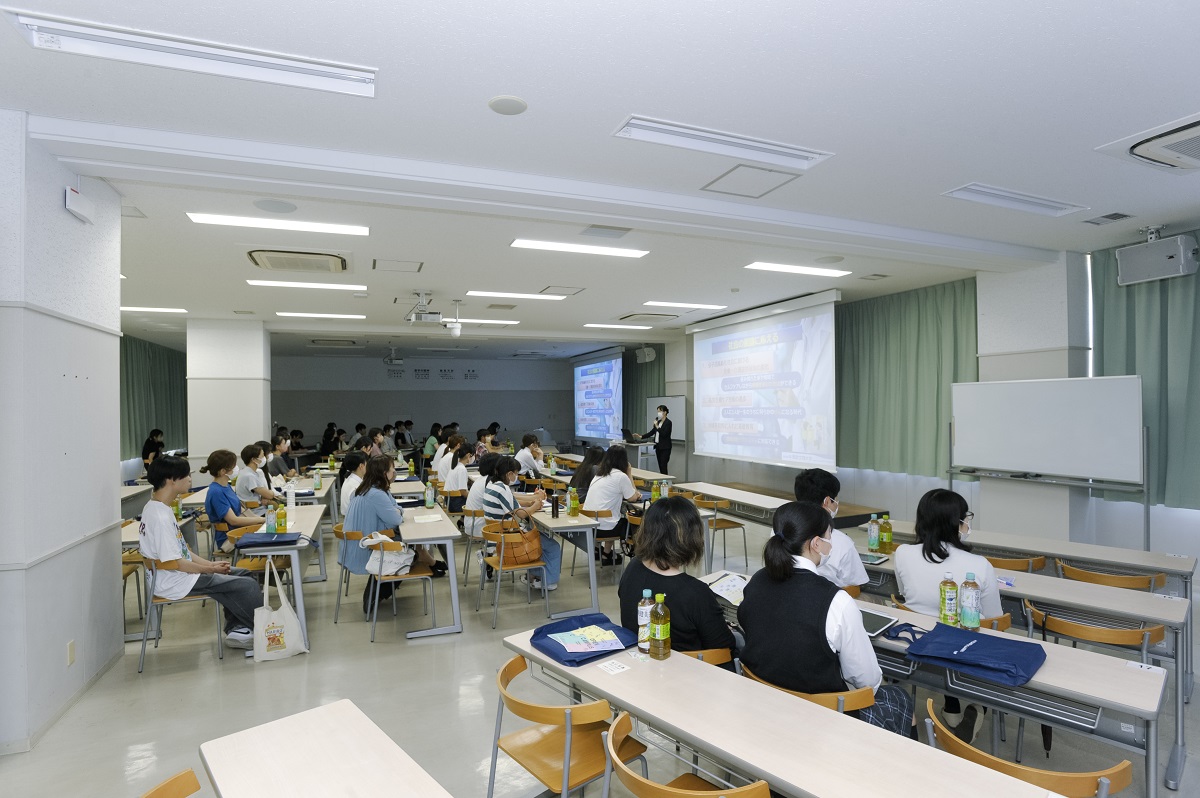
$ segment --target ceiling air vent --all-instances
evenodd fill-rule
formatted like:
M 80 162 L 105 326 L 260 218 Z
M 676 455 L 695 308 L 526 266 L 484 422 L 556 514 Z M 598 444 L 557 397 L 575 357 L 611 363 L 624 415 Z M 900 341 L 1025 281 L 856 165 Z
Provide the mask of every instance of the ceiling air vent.
M 613 226 L 599 225 L 591 225 L 581 231 L 582 235 L 612 239 L 620 239 L 633 229 Z
M 1057 217 L 1088 209 L 1086 206 L 1014 191 L 998 187 L 977 183 L 971 183 L 946 192 L 942 195 L 1046 216 Z
M 516 305 L 510 304 L 504 304 L 495 303 L 487 305 L 487 308 L 493 310 L 512 310 L 516 308 Z
M 363 348 L 364 344 L 360 343 L 356 340 L 342 339 L 310 339 L 309 347 L 326 348 Z
M 1084 220 L 1084 223 L 1099 226 L 1126 219 L 1132 218 L 1131 214 L 1117 213 L 1112 213 L 1100 216 L 1092 219 Z
M 635 313 L 620 317 L 619 321 L 627 323 L 642 324 L 647 324 L 662 323 L 679 318 L 679 315 L 675 314 L 641 313 Z
M 517 359 L 543 359 L 549 357 L 549 354 L 545 352 L 529 350 L 518 350 L 511 355 L 512 358 Z
M 875 281 L 885 279 L 889 276 L 888 275 L 882 274 L 861 275 L 858 279 L 870 281 Z
M 253 250 L 246 253 L 255 266 L 264 270 L 323 274 L 334 273 L 345 273 L 348 269 L 347 260 L 339 255 L 324 253 L 266 250 Z
M 251 310 L 233 310 L 232 312 L 237 315 L 255 315 L 255 311 Z
M 805 170 L 831 157 L 832 153 L 771 141 L 755 139 L 744 136 L 632 115 L 625 124 L 615 132 L 615 136 L 671 146 L 794 169 Z
M 1192 123 L 1138 142 L 1129 149 L 1130 154 L 1159 165 L 1177 169 L 1188 170 L 1200 168 L 1200 121 Z

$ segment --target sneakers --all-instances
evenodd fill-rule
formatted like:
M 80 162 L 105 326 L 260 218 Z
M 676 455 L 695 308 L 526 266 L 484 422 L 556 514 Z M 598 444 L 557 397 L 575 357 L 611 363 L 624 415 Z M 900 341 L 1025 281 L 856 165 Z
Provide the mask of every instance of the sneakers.
M 956 712 L 949 712 L 943 707 L 941 714 L 944 723 L 948 728 L 953 729 L 963 722 L 964 714 L 960 703 L 960 710 Z
M 600 561 L 602 565 L 615 565 L 623 563 L 623 557 L 621 554 L 613 552 L 614 553 L 607 553 L 603 554 Z
M 254 638 L 252 630 L 242 626 L 232 628 L 226 635 L 224 643 L 227 647 L 236 649 L 251 650 L 253 649 Z
M 522 574 L 520 578 L 520 582 L 530 584 L 535 590 L 542 590 L 553 591 L 558 588 L 558 584 L 547 585 L 543 587 L 542 580 L 536 577 L 530 578 L 528 574 Z
M 434 561 L 430 566 L 431 571 L 434 578 L 444 577 L 448 570 L 447 566 L 444 562 L 438 561 Z
M 980 707 L 969 703 L 963 711 L 963 717 L 961 722 L 952 727 L 954 734 L 969 745 L 973 743 L 983 724 L 984 714 Z

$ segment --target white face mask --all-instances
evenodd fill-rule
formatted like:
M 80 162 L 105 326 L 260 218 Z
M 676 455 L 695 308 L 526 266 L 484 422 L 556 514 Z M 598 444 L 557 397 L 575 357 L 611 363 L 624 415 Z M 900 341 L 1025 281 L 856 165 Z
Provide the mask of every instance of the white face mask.
M 971 531 L 970 521 L 966 521 L 965 524 L 966 529 L 963 531 L 960 525 L 960 541 L 966 541 L 970 537 Z
M 656 415 L 656 419 L 661 421 L 663 418 L 663 413 L 659 412 Z
M 268 459 L 264 456 L 260 456 L 256 461 L 258 469 L 264 467 Z
M 274 453 L 270 453 L 266 458 L 266 462 L 268 462 L 268 463 L 274 459 Z
M 829 546 L 829 550 L 820 555 L 820 559 L 818 564 L 818 568 L 825 566 L 832 552 L 832 546 L 831 541 L 824 539 L 825 544 Z
M 831 518 L 836 518 L 840 507 L 841 506 L 834 501 L 832 509 L 828 510 L 829 514 L 830 514 Z

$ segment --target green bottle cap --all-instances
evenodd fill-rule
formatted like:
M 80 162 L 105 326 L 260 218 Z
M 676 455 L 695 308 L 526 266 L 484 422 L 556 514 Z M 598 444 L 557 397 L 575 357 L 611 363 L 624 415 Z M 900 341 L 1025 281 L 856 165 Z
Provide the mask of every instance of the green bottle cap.
M 658 603 L 663 603 L 665 600 L 665 593 L 656 593 L 655 596 L 655 601 Z

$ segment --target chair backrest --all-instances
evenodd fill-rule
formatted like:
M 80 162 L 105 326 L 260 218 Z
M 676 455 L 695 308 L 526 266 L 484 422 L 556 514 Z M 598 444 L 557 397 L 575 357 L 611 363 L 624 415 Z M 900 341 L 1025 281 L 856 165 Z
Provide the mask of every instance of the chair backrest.
M 358 541 L 363 538 L 363 534 L 359 531 L 339 529 L 335 527 L 334 534 L 340 539 L 347 541 Z M 340 523 L 337 527 L 342 527 Z
M 1010 558 L 984 555 L 985 557 L 994 568 L 1009 570 L 1030 572 L 1031 573 L 1043 570 L 1046 565 L 1046 556 L 1039 556 L 1024 558 Z
M 572 726 L 583 725 L 600 721 L 607 721 L 611 716 L 611 709 L 607 700 L 602 699 L 592 702 L 562 706 L 536 704 L 513 695 L 508 688 L 513 679 L 528 668 L 523 656 L 517 655 L 500 668 L 497 675 L 497 686 L 506 708 L 515 715 L 531 722 L 551 725 L 566 726 L 568 718 L 567 711 L 570 711 L 569 719 Z
M 895 594 L 891 594 L 890 599 L 893 605 L 898 609 L 906 611 L 911 611 L 902 601 L 902 599 Z
M 486 511 L 482 509 L 474 510 L 464 508 L 461 513 L 466 517 L 480 518 L 484 518 L 486 514 Z
M 343 523 L 337 523 L 332 526 L 332 530 L 334 535 L 336 539 L 343 539 Z
M 668 495 L 672 497 L 682 497 L 693 501 L 696 497 L 696 494 L 692 492 L 672 487 L 668 491 Z
M 929 718 L 926 723 L 937 745 L 951 754 L 1069 798 L 1089 798 L 1098 794 L 1113 794 L 1128 787 L 1132 780 L 1132 764 L 1128 759 L 1108 769 L 1091 772 L 1059 772 L 1037 769 L 1000 759 L 972 746 L 959 738 L 943 725 L 935 712 L 932 699 L 926 699 Z M 1107 791 L 1102 791 L 1101 780 L 1107 780 Z
M 261 531 L 263 527 L 262 523 L 254 526 L 228 526 L 223 530 L 226 534 L 228 538 L 232 540 L 236 543 L 242 536 L 249 533 Z
M 640 527 L 643 519 L 641 515 L 636 515 L 631 512 L 626 514 L 626 522 L 632 527 Z
M 692 651 L 678 651 L 678 653 L 688 656 L 713 665 L 720 665 L 733 661 L 731 649 L 727 648 L 717 648 L 715 649 L 707 649 Z
M 497 535 L 502 532 L 508 532 L 518 530 L 520 526 L 517 520 L 509 518 L 501 520 L 490 520 L 486 521 L 483 527 L 483 532 Z
M 1055 563 L 1063 578 L 1114 587 L 1145 590 L 1164 587 L 1166 579 L 1165 573 L 1132 575 L 1126 574 L 1112 574 L 1093 571 L 1076 567 L 1056 558 Z
M 143 565 L 147 570 L 152 572 L 156 570 L 169 571 L 174 571 L 179 570 L 179 559 L 164 561 L 143 557 L 141 559 Z
M 137 480 L 145 470 L 145 465 L 140 457 L 136 457 L 120 461 L 120 481 L 123 483 Z
M 642 776 L 620 760 L 619 752 L 632 733 L 632 721 L 628 712 L 622 711 L 613 722 L 606 736 L 606 756 L 620 782 L 636 798 L 695 798 L 699 796 L 720 796 L 728 798 L 768 798 L 770 792 L 767 782 L 761 780 L 742 787 L 724 789 L 716 788 L 710 791 L 700 792 L 695 790 L 675 788 L 654 782 Z
M 997 631 L 1006 631 L 1011 627 L 1012 619 L 1010 613 L 1002 613 L 1001 615 L 980 619 L 980 628 L 988 628 Z
M 849 585 L 841 587 L 841 589 L 848 594 L 853 598 L 858 598 L 861 593 L 861 588 L 857 585 Z
M 1139 628 L 1112 628 L 1092 625 L 1059 618 L 1036 607 L 1026 598 L 1024 604 L 1035 625 L 1043 627 L 1047 632 L 1090 642 L 1139 648 L 1147 641 L 1149 646 L 1163 640 L 1165 636 L 1164 625 L 1152 625 Z
M 612 511 L 608 509 L 594 510 L 581 509 L 580 513 L 585 516 L 595 519 L 603 519 L 612 517 Z
M 176 774 L 145 793 L 140 798 L 184 798 L 200 791 L 201 786 L 194 770 L 189 768 Z
M 743 674 L 747 677 L 781 691 L 801 698 L 824 707 L 841 712 L 859 710 L 874 704 L 874 693 L 870 686 L 847 691 L 812 694 L 787 689 L 774 684 L 752 673 L 743 662 L 742 667 Z
M 713 500 L 697 497 L 692 499 L 697 507 L 703 509 L 715 510 L 728 509 L 731 505 L 731 501 L 722 499 Z

